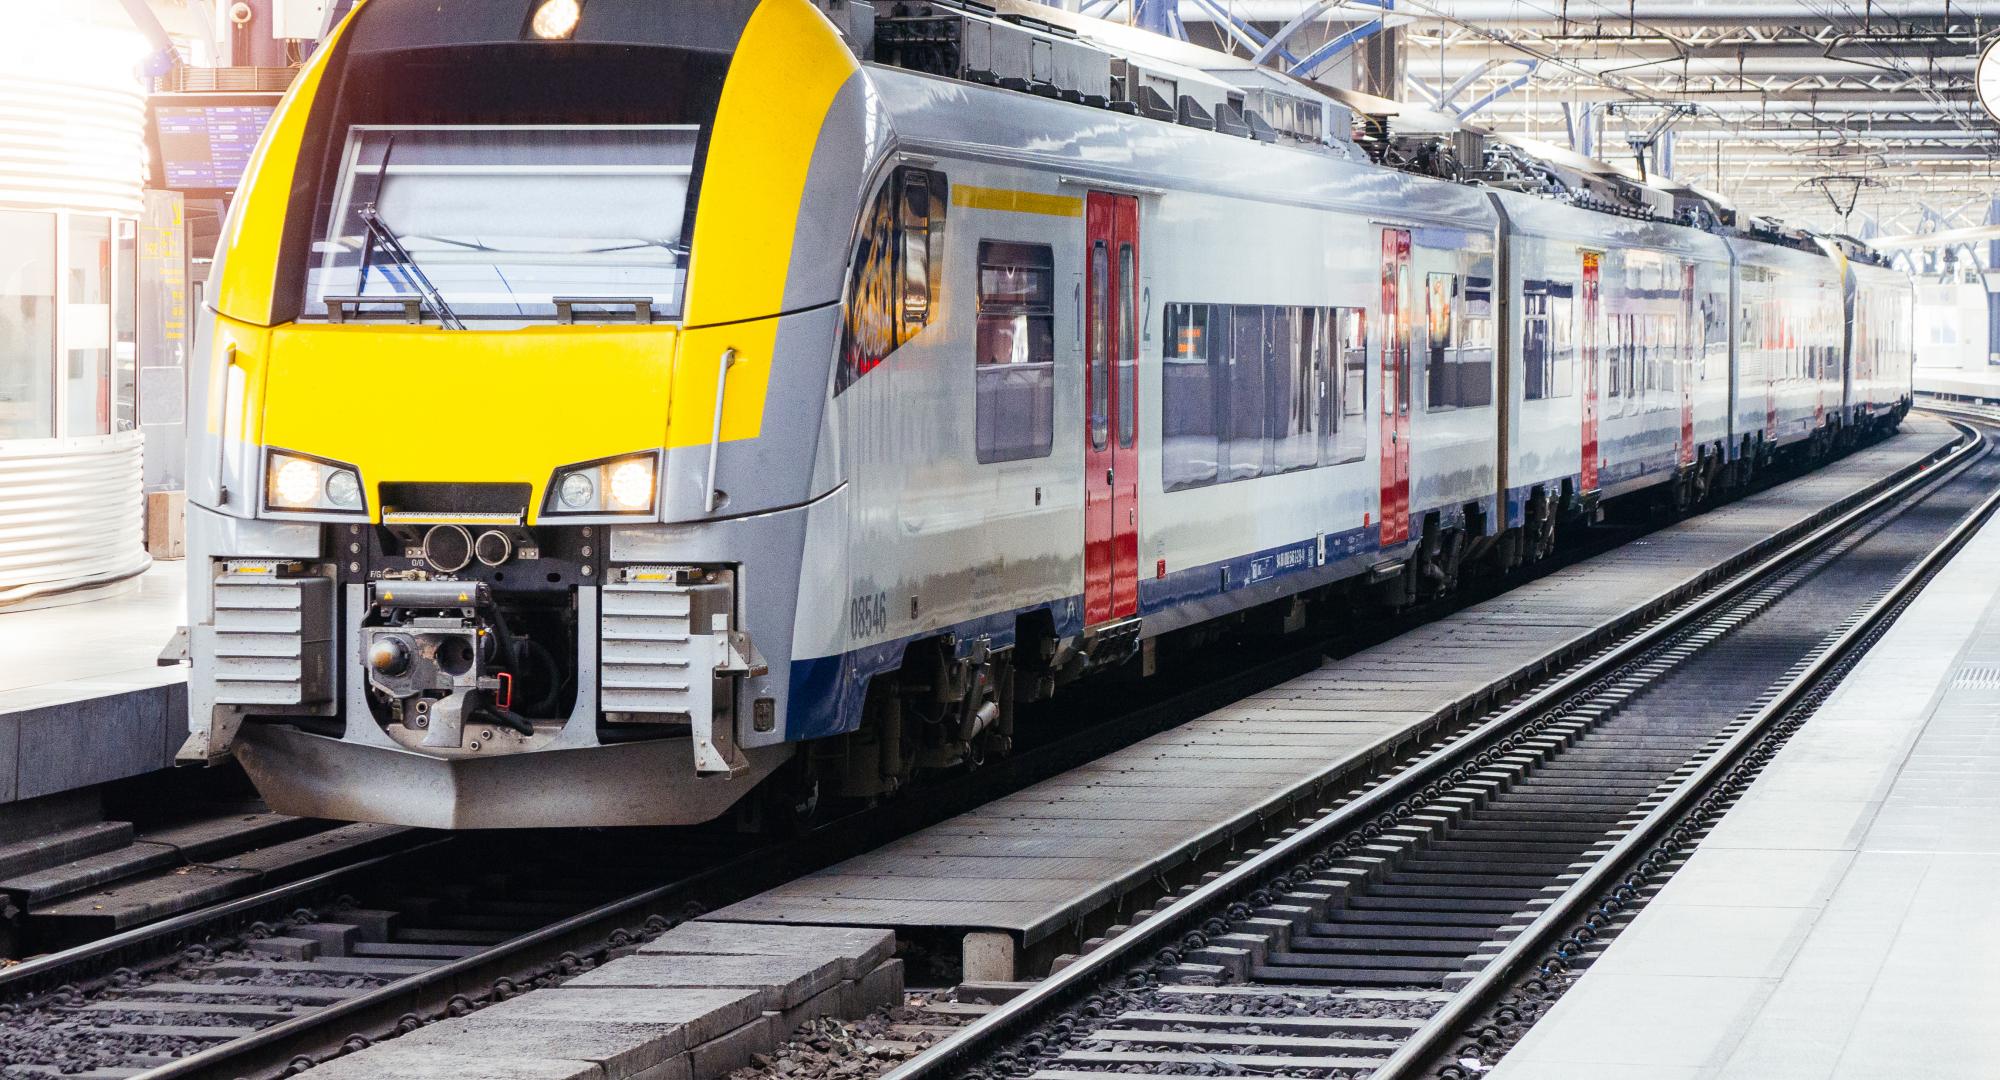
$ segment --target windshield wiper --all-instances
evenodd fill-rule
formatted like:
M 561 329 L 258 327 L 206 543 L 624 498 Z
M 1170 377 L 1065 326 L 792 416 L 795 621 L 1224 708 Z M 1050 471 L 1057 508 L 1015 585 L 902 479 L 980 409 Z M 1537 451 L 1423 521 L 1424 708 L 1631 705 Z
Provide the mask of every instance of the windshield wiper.
M 465 327 L 395 233 L 382 219 L 372 204 L 361 206 L 356 212 L 368 231 L 370 241 L 363 253 L 360 277 L 363 293 L 373 250 L 379 245 L 402 267 L 406 277 L 416 289 L 425 305 L 433 311 L 441 325 L 449 329 L 461 330 Z

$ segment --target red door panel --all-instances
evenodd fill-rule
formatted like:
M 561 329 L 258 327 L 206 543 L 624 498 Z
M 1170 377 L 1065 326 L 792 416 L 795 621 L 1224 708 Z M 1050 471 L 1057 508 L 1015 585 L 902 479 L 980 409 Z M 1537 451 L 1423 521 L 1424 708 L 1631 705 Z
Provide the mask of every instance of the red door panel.
M 1411 235 L 1407 230 L 1387 229 L 1383 231 L 1382 270 L 1382 306 L 1384 334 L 1380 355 L 1382 418 L 1381 432 L 1380 543 L 1384 547 L 1409 540 L 1409 471 L 1411 306 L 1415 299 L 1410 290 Z
M 1133 197 L 1091 192 L 1086 208 L 1087 248 L 1085 323 L 1086 412 L 1085 451 L 1085 621 L 1088 626 L 1137 614 L 1137 359 L 1143 314 L 1139 309 L 1139 254 L 1137 202 Z
M 1696 342 L 1704 339 L 1695 304 L 1696 267 L 1690 263 L 1684 265 L 1681 328 L 1676 342 L 1677 348 L 1676 364 L 1680 390 L 1681 419 L 1678 462 L 1683 466 L 1692 465 L 1695 461 L 1693 391 Z
M 1114 239 L 1111 258 L 1116 310 L 1113 331 L 1113 471 L 1112 618 L 1121 618 L 1137 614 L 1138 566 L 1138 364 L 1143 322 L 1137 198 L 1129 196 L 1112 196 Z
M 1598 405 L 1598 389 L 1600 358 L 1600 253 L 1583 252 L 1583 264 L 1581 345 L 1583 369 L 1581 400 L 1582 417 L 1580 483 L 1583 492 L 1595 491 L 1599 486 Z

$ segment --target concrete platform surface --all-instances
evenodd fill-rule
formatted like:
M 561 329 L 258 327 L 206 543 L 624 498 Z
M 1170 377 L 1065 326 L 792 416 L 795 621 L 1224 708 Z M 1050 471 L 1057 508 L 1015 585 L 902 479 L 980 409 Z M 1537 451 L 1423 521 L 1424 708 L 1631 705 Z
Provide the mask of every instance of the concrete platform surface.
M 634 954 L 617 957 L 558 986 L 529 993 L 341 1057 L 311 1070 L 314 1080 L 712 1080 L 748 1063 L 752 1054 L 767 1053 L 805 1022 L 824 1016 L 854 1019 L 902 1001 L 902 971 L 893 933 L 825 928 L 782 928 L 710 923 L 684 924 L 647 943 Z
M 184 620 L 185 562 L 157 562 L 130 587 L 82 604 L 0 612 L 0 800 L 0 804 L 62 792 L 169 767 L 186 734 L 186 667 L 158 667 L 157 658 Z
M 1991 401 L 2000 401 L 2000 366 L 1984 370 L 1917 367 L 1913 373 L 1914 389 L 1921 394 L 1936 394 Z
M 1992 977 L 2000 949 L 2000 680 L 2000 523 L 1989 524 L 1926 589 L 1700 845 L 1694 855 L 1512 1053 L 1489 1075 L 1492 1080 L 1613 1080 L 1881 1080 L 2000 1076 L 2000 982 Z
M 988 805 L 710 915 L 726 921 L 874 926 L 943 933 L 1007 934 L 1024 947 L 1077 927 L 1087 914 L 1152 881 L 1195 849 L 1213 845 L 1279 811 L 1303 791 L 1482 693 L 1491 693 L 1592 640 L 1602 626 L 1630 611 L 1663 601 L 1767 539 L 1951 442 L 1957 433 L 1934 418 L 1912 417 L 1902 434 L 1771 491 L 1748 497 L 1435 622 Z M 1010 978 L 1004 963 L 980 978 Z

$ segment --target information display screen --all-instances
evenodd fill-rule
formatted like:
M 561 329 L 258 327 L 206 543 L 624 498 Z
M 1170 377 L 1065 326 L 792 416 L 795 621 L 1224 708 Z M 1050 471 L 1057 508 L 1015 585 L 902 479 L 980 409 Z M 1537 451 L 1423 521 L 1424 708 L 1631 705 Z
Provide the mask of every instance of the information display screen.
M 261 134 L 276 109 L 279 94 L 180 94 L 155 96 L 151 102 L 154 186 L 189 193 L 217 195 L 237 189 Z

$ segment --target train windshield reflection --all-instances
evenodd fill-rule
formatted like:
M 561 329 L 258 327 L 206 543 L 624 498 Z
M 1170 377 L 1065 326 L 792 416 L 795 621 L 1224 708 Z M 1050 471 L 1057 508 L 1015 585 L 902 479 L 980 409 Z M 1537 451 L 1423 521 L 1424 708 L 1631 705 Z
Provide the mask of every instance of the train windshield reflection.
M 400 300 L 425 298 L 430 288 L 463 319 L 545 319 L 557 316 L 557 298 L 614 298 L 649 301 L 655 317 L 679 316 L 691 233 L 691 178 L 698 129 L 691 126 L 481 126 L 355 126 L 350 132 L 338 182 L 308 278 L 307 315 L 326 315 L 329 299 L 382 300 L 385 306 L 352 305 L 361 315 L 380 316 L 401 311 Z M 370 215 L 394 231 L 410 259 L 389 258 L 371 241 Z

